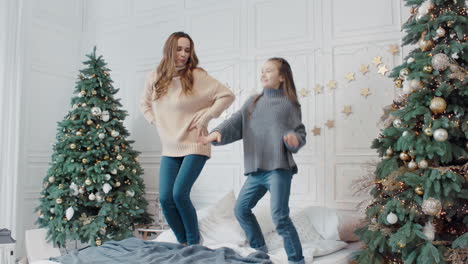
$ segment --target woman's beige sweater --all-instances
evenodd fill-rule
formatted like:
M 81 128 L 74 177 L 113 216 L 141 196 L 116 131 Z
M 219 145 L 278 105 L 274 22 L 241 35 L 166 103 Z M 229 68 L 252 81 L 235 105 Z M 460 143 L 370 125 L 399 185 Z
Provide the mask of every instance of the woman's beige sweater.
M 235 98 L 234 94 L 224 85 L 209 75 L 203 70 L 198 68 L 192 71 L 194 80 L 192 92 L 188 94 L 183 93 L 180 77 L 174 77 L 171 84 L 169 85 L 167 93 L 155 101 L 152 86 L 157 77 L 155 72 L 151 72 L 146 79 L 144 91 L 140 107 L 147 121 L 156 126 L 162 143 L 162 156 L 179 157 L 194 154 L 204 155 L 210 157 L 211 153 L 211 148 L 210 144 L 204 145 L 198 142 L 198 135 L 207 133 L 207 127 L 208 123 L 211 119 L 219 117 L 222 112 L 231 105 Z M 189 129 L 192 125 L 196 125 L 196 128 Z

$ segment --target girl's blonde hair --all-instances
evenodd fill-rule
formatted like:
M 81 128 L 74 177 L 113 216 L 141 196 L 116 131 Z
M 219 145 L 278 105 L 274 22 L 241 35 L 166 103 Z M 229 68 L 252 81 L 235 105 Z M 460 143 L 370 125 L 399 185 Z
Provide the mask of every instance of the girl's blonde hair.
M 173 77 L 179 74 L 184 94 L 188 94 L 192 91 L 193 83 L 193 71 L 197 66 L 199 61 L 195 51 L 194 43 L 191 37 L 186 32 L 173 32 L 168 38 L 165 43 L 163 50 L 163 57 L 156 70 L 157 78 L 153 83 L 152 87 L 154 96 L 156 100 L 160 98 L 166 94 Z M 190 55 L 184 69 L 178 71 L 176 68 L 176 56 L 179 38 L 187 38 L 190 43 Z

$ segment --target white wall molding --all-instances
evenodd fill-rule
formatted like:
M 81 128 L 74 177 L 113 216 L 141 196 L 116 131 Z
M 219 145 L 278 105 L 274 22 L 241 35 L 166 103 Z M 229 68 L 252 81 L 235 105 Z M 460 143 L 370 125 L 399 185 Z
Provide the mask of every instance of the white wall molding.
M 11 229 L 14 237 L 17 237 L 17 227 L 16 223 L 17 215 L 17 190 L 18 168 L 19 151 L 21 104 L 21 93 L 22 43 L 22 18 L 21 16 L 22 12 L 23 0 L 17 1 L 1 1 L 0 6 L 0 15 L 4 20 L 0 25 L 1 38 L 0 47 L 0 84 L 2 87 L 0 91 L 0 146 L 1 150 L 0 155 L 0 212 L 2 215 L 0 218 L 0 227 Z

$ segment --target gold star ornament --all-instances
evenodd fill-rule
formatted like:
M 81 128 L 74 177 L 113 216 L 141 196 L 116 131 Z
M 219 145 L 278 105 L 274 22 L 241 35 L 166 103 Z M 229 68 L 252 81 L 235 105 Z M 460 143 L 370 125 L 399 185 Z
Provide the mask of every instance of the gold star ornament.
M 322 93 L 323 87 L 322 85 L 318 84 L 316 84 L 314 88 L 314 92 L 317 94 L 318 94 Z
M 392 54 L 393 55 L 395 55 L 400 52 L 399 47 L 397 44 L 393 44 L 389 46 L 388 52 Z
M 381 64 L 382 64 L 382 57 L 378 56 L 377 56 L 373 58 L 372 62 L 376 67 Z
M 336 89 L 337 85 L 337 82 L 334 80 L 330 80 L 327 85 L 330 90 L 335 89 Z
M 348 116 L 352 114 L 353 113 L 352 108 L 352 106 L 350 105 L 345 105 L 343 111 L 342 109 L 342 113 L 343 113 Z
M 355 78 L 354 73 L 351 72 L 345 75 L 345 79 L 349 81 L 347 82 L 350 82 L 354 80 L 355 80 Z
M 368 88 L 362 88 L 360 92 L 361 95 L 364 96 L 367 100 L 367 98 L 371 93 L 370 94 L 370 89 Z
M 364 75 L 369 72 L 369 66 L 367 65 L 363 65 L 365 64 L 361 65 L 359 71 Z
M 314 129 L 312 129 L 312 132 L 314 136 L 320 135 L 321 131 L 321 128 L 319 127 L 314 126 Z
M 307 97 L 309 93 L 308 89 L 304 88 L 303 88 L 299 91 L 299 95 L 303 97 Z
M 378 67 L 378 73 L 382 75 L 382 76 L 386 76 L 384 75 L 388 72 L 388 68 L 387 70 L 386 65 L 382 65 Z
M 335 121 L 333 120 L 327 120 L 326 124 L 325 122 L 325 126 L 326 126 L 330 129 L 334 127 L 335 125 Z

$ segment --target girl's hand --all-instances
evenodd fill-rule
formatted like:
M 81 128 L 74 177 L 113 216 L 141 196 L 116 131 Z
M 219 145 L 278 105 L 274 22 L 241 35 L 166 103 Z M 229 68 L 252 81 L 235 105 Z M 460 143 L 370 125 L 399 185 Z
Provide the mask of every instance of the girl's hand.
M 216 131 L 206 136 L 201 136 L 198 138 L 198 142 L 203 144 L 205 145 L 210 143 L 214 141 L 221 142 L 221 134 L 217 131 Z
M 288 135 L 284 136 L 284 142 L 288 145 L 295 148 L 299 146 L 299 142 L 297 136 L 293 133 L 289 133 Z

